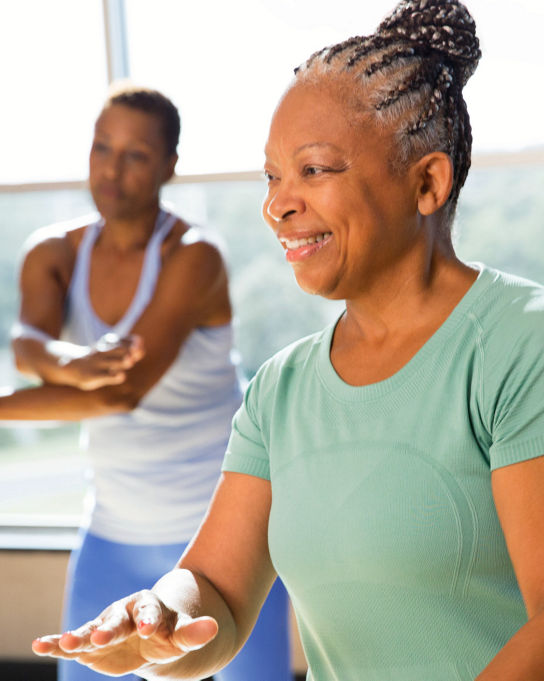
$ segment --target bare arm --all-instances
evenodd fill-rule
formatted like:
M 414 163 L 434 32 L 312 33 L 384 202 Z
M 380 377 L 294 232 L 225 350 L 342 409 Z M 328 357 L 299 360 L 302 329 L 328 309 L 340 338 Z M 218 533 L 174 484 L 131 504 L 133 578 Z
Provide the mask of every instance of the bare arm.
M 517 632 L 478 677 L 476 681 L 544 681 L 544 581 L 543 576 L 544 554 L 544 456 L 498 469 L 492 473 L 492 486 L 497 510 L 529 618 L 528 622 Z
M 32 246 L 24 256 L 19 278 L 20 302 L 19 319 L 13 336 L 12 343 L 17 369 L 27 376 L 41 379 L 47 383 L 73 386 L 85 390 L 92 390 L 105 385 L 118 384 L 125 380 L 125 372 L 144 355 L 141 341 L 119 343 L 116 347 L 105 348 L 93 347 L 58 341 L 63 320 L 65 296 L 73 265 L 75 250 L 74 237 L 65 232 L 55 235 L 47 235 Z
M 144 349 L 142 339 L 136 336 L 125 338 L 119 338 L 115 342 L 99 342 L 92 346 L 84 346 L 49 337 L 34 327 L 24 326 L 19 324 L 13 337 L 12 345 L 18 370 L 30 378 L 37 378 L 49 384 L 65 385 L 75 387 L 81 390 L 93 390 L 108 385 L 116 385 L 126 380 L 126 371 L 144 356 Z
M 270 482 L 255 477 L 227 472 L 222 477 L 202 526 L 176 568 L 159 580 L 150 592 L 142 592 L 110 606 L 101 617 L 71 634 L 44 637 L 33 643 L 34 651 L 39 654 L 76 659 L 103 673 L 117 674 L 134 671 L 148 679 L 183 679 L 200 678 L 210 675 L 227 664 L 241 647 L 249 635 L 268 592 L 276 576 L 268 554 L 267 531 L 271 499 Z
M 161 377 L 174 360 L 183 342 L 195 327 L 212 323 L 223 323 L 230 319 L 227 278 L 223 262 L 217 250 L 207 242 L 197 242 L 176 250 L 163 266 L 154 297 L 133 329 L 134 335 L 142 339 L 146 354 L 129 369 L 124 369 L 125 378 L 119 385 L 107 385 L 90 391 L 64 385 L 46 385 L 22 391 L 0 399 L 0 418 L 5 420 L 32 419 L 75 420 L 131 410 Z M 48 328 L 55 333 L 52 323 Z

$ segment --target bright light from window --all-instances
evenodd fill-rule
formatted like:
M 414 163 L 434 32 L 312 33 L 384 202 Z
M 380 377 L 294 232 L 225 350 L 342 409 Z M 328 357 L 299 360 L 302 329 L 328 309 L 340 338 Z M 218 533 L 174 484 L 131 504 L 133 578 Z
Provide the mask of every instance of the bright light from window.
M 188 3 L 177 0 L 126 0 L 131 72 L 135 81 L 166 91 L 181 109 L 183 126 L 178 173 L 187 174 L 260 169 L 270 116 L 280 95 L 291 78 L 293 68 L 315 50 L 355 34 L 371 33 L 396 0 L 203 0 Z M 4 101 L 0 131 L 2 155 L 0 183 L 84 179 L 87 174 L 87 157 L 95 118 L 106 93 L 106 77 L 101 0 L 78 2 L 71 0 L 20 0 L 0 3 L 0 56 L 3 66 Z M 544 145 L 542 124 L 544 53 L 541 46 L 544 29 L 544 6 L 541 0 L 465 0 L 477 22 L 484 57 L 465 91 L 473 125 L 474 151 L 513 150 Z
M 263 147 L 271 114 L 279 96 L 290 79 L 293 68 L 317 49 L 355 34 L 370 34 L 395 4 L 394 0 L 375 0 L 371 3 L 352 0 L 237 0 L 222 1 L 206 0 L 188 5 L 175 0 L 155 0 L 152 12 L 147 0 L 131 0 L 127 3 L 131 70 L 135 79 L 167 91 L 181 108 L 184 124 L 178 173 L 257 169 L 261 167 Z M 467 0 L 467 4 L 476 20 L 484 55 L 477 71 L 465 92 L 473 124 L 474 151 L 511 150 L 543 144 L 541 113 L 544 104 L 541 83 L 544 60 L 541 43 L 544 26 L 544 10 L 540 0 Z
M 0 134 L 1 163 L 0 168 L 0 183 L 36 182 L 81 179 L 87 175 L 87 159 L 94 120 L 107 86 L 102 9 L 100 0 L 77 2 L 70 0 L 19 0 L 0 3 L 0 62 L 2 66 L 2 108 Z

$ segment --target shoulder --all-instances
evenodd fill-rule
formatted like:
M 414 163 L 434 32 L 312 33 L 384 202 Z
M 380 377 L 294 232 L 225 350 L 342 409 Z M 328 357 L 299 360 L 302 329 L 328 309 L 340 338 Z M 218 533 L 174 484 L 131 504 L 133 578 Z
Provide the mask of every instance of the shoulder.
M 480 337 L 479 341 L 481 364 L 478 409 L 487 432 L 491 435 L 490 458 L 492 469 L 542 454 L 544 426 L 544 412 L 542 398 L 544 389 L 544 287 L 538 283 L 516 276 L 491 270 L 493 276 L 487 289 L 478 302 L 478 323 L 480 327 Z
M 519 413 L 521 401 L 532 405 L 536 392 L 540 395 L 536 402 L 541 403 L 544 375 L 544 287 L 533 281 L 494 270 L 487 270 L 486 274 L 488 281 L 474 308 L 474 319 L 479 329 L 479 351 L 481 359 L 481 391 L 484 401 L 481 405 L 484 411 L 488 410 L 488 424 L 498 424 L 509 414 Z
M 481 327 L 482 337 L 487 346 L 499 346 L 504 353 L 506 347 L 535 338 L 544 344 L 544 286 L 534 281 L 518 276 L 491 269 L 486 267 L 482 273 L 486 278 L 486 284 L 474 308 L 474 314 Z
M 221 247 L 217 239 L 206 230 L 189 224 L 182 219 L 178 218 L 164 244 L 163 257 L 163 265 L 167 271 L 185 273 L 189 271 L 200 278 L 214 277 L 224 272 L 225 266 Z
M 23 261 L 25 265 L 39 266 L 50 267 L 68 265 L 73 264 L 77 250 L 87 226 L 96 220 L 96 214 L 90 214 L 73 220 L 60 222 L 45 226 L 36 230 L 28 237 L 23 245 L 22 252 Z
M 331 330 L 330 325 L 323 330 L 300 339 L 290 344 L 265 361 L 259 369 L 251 382 L 253 390 L 263 397 L 270 397 L 271 393 L 275 393 L 282 390 L 289 384 L 308 377 L 309 373 L 315 370 L 318 357 L 318 352 L 324 342 L 328 342 Z

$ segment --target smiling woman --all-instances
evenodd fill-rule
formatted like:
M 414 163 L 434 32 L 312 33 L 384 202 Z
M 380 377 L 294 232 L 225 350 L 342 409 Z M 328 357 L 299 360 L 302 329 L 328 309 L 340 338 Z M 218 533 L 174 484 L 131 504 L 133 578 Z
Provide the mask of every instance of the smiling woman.
M 349 286 L 372 287 L 389 272 L 403 279 L 405 275 L 399 270 L 398 256 L 410 250 L 408 244 L 421 229 L 414 223 L 406 221 L 407 207 L 411 207 L 414 183 L 420 180 L 414 171 L 409 183 L 402 174 L 394 171 L 391 156 L 393 135 L 376 136 L 371 125 L 363 121 L 357 126 L 345 123 L 344 83 L 333 83 L 327 90 L 322 83 L 302 82 L 299 86 L 288 91 L 274 117 L 267 146 L 266 172 L 269 179 L 268 194 L 264 204 L 264 215 L 287 250 L 287 258 L 293 267 L 298 284 L 306 291 L 335 299 L 350 298 Z M 451 187 L 450 163 L 448 157 L 436 155 L 425 170 L 430 182 L 441 170 L 446 184 L 441 191 L 449 194 Z M 390 285 L 397 287 L 394 277 L 390 276 Z M 366 229 L 359 229 L 362 221 Z

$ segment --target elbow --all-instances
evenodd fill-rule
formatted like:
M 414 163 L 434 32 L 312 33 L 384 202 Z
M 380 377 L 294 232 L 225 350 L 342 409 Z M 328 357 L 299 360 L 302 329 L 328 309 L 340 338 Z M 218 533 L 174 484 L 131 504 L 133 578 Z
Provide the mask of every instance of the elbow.
M 14 356 L 14 363 L 17 370 L 21 373 L 27 373 L 28 369 L 28 366 L 23 357 L 22 358 L 19 354 L 15 353 Z
M 37 375 L 27 360 L 24 353 L 21 350 L 20 345 L 17 340 L 12 342 L 11 347 L 14 360 L 14 365 L 18 372 L 26 376 L 33 378 L 37 377 Z
M 23 355 L 21 351 L 19 339 L 15 338 L 11 342 L 11 349 L 14 359 L 14 363 L 18 371 L 24 371 L 26 363 L 25 363 Z
M 128 413 L 132 411 L 138 407 L 143 397 L 142 393 L 125 385 L 110 387 L 99 390 L 102 404 L 107 414 Z

